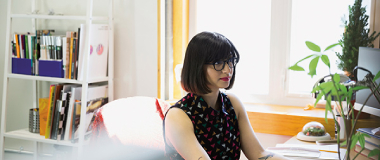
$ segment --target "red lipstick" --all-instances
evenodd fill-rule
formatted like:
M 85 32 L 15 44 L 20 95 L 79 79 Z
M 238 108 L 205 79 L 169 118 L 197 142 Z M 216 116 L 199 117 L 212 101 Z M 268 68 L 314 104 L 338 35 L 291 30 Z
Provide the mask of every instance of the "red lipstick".
M 229 81 L 231 79 L 228 77 L 224 77 L 220 79 L 223 81 Z

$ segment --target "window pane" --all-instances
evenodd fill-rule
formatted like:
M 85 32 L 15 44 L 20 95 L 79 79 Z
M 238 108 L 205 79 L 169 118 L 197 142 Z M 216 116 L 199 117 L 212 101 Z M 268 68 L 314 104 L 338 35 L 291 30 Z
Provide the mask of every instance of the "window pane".
M 244 93 L 255 94 L 268 94 L 269 90 L 269 58 L 270 28 L 271 6 L 270 1 L 256 0 L 243 0 L 239 1 L 227 0 L 197 0 L 196 32 L 198 33 L 204 31 L 211 31 L 221 33 L 232 41 L 242 57 L 237 65 L 237 72 L 234 86 L 232 91 L 240 94 Z
M 348 20 L 348 6 L 354 4 L 354 0 L 309 0 L 307 1 L 303 0 L 293 0 L 292 3 L 291 42 L 290 51 L 290 65 L 294 64 L 299 60 L 313 53 L 305 46 L 305 41 L 310 41 L 320 46 L 322 51 L 323 50 L 330 45 L 336 43 L 340 40 L 344 30 L 344 24 L 343 20 Z M 317 80 L 330 73 L 327 67 L 321 60 L 318 62 L 317 75 L 312 78 L 304 72 L 289 71 L 289 93 L 302 94 L 309 94 Z M 336 62 L 338 59 L 334 52 L 341 52 L 341 47 L 337 46 L 330 51 L 325 53 L 329 56 L 331 67 L 331 73 L 342 73 L 342 71 L 337 68 Z M 362 6 L 366 6 L 367 12 L 366 12 L 369 16 L 370 8 L 370 0 L 363 0 Z M 308 72 L 309 68 L 308 65 L 311 59 L 307 60 L 299 64 Z

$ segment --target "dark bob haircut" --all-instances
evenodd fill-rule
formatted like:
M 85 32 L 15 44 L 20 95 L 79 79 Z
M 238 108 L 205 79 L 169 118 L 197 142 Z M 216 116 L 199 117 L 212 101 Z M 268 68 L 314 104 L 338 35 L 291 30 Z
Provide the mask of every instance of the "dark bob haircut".
M 233 57 L 237 58 L 237 63 L 239 60 L 239 54 L 232 42 L 224 36 L 218 33 L 212 32 L 201 32 L 194 36 L 190 41 L 187 47 L 184 60 L 181 77 L 181 84 L 183 89 L 187 92 L 199 94 L 206 94 L 212 92 L 208 86 L 209 83 L 206 76 L 204 67 L 203 66 L 207 63 L 214 63 L 220 60 L 225 60 Z M 233 74 L 231 78 L 229 86 L 224 89 L 231 89 L 234 83 L 236 71 L 236 67 L 235 65 Z

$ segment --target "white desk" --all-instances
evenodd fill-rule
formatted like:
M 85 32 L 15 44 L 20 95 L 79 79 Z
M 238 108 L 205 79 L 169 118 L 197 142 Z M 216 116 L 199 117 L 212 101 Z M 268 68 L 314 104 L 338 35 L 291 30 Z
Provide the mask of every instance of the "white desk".
M 309 145 L 313 145 L 316 143 L 314 142 L 310 142 L 299 140 L 295 137 L 297 136 L 293 136 L 293 137 L 286 141 L 285 144 L 294 144 Z M 371 159 L 365 156 L 361 155 L 360 155 L 354 160 L 371 160 Z M 353 151 L 355 150 L 353 148 L 350 152 L 350 157 L 352 160 L 354 156 L 355 157 L 357 153 L 358 152 Z

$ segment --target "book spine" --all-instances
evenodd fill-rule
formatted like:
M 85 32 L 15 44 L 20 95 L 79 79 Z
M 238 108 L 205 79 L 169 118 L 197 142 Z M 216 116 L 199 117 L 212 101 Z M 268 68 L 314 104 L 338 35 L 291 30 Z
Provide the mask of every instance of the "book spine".
M 51 52 L 50 50 L 51 54 L 51 58 L 52 60 L 56 60 L 57 59 L 56 48 L 56 44 L 55 40 L 56 40 L 55 36 L 50 36 L 51 44 L 50 43 L 51 47 Z
M 22 35 L 19 35 L 20 50 L 20 56 L 21 58 L 25 58 L 24 47 L 24 41 Z
M 40 60 L 47 60 L 47 55 L 45 41 L 45 36 L 42 36 L 41 40 L 40 51 Z
M 48 110 L 48 114 L 46 126 L 45 135 L 45 139 L 50 139 L 51 122 L 53 114 L 53 108 L 55 107 L 52 107 L 54 103 L 53 102 L 54 98 L 52 97 L 54 97 L 55 85 L 51 85 L 50 88 L 49 105 Z
M 14 37 L 16 45 L 16 50 L 17 58 L 20 58 L 20 49 L 19 45 L 18 34 L 14 34 Z
M 53 59 L 52 52 L 52 45 L 50 36 L 44 36 L 46 41 L 45 44 L 46 45 L 47 57 L 48 60 Z
M 72 57 L 70 58 L 73 58 L 69 61 L 71 61 L 71 69 L 70 71 L 71 79 L 75 79 L 74 75 L 75 65 L 75 56 L 76 52 L 77 40 L 77 32 L 74 32 L 73 43 L 72 53 Z
M 57 59 L 62 60 L 62 41 L 60 36 L 57 36 L 56 39 L 55 43 L 56 41 L 56 49 L 55 47 L 56 51 Z
M 63 54 L 66 54 L 66 58 L 65 67 L 66 71 L 65 72 L 65 78 L 69 79 L 70 62 L 70 52 L 71 36 L 71 32 L 67 31 L 66 34 L 66 53 Z
M 62 42 L 61 52 L 62 56 L 63 68 L 64 78 L 66 78 L 66 72 L 67 68 L 66 61 L 67 63 L 66 56 L 66 47 L 67 47 L 66 43 L 67 37 L 62 37 L 61 43 Z
M 78 28 L 77 36 L 78 38 L 77 37 L 76 48 L 76 52 L 74 60 L 75 58 L 75 64 L 74 77 L 75 79 L 79 78 L 77 77 L 78 73 L 78 59 L 80 52 L 80 41 L 81 35 L 80 37 L 81 32 L 81 28 Z
M 73 49 L 73 40 L 74 34 L 73 36 L 74 32 L 71 32 L 70 43 L 70 50 L 69 48 L 70 52 L 69 64 L 68 79 L 72 79 L 71 77 L 72 63 Z
M 26 59 L 30 59 L 29 54 L 29 46 L 28 39 L 28 35 L 24 35 L 25 47 L 25 55 Z

